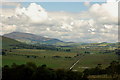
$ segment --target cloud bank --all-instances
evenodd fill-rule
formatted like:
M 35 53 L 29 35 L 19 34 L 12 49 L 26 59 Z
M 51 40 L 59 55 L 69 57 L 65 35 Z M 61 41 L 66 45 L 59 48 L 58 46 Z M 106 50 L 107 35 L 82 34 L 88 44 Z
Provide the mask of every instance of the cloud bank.
M 2 13 L 0 13 L 0 18 L 2 19 L 0 25 L 1 27 L 2 25 L 2 30 L 0 30 L 0 34 L 4 34 L 9 33 L 15 31 L 17 31 L 31 33 L 44 36 L 53 38 L 57 38 L 65 41 L 84 42 L 114 42 L 118 41 L 118 3 L 114 2 L 106 3 L 101 4 L 95 3 L 97 4 L 90 5 L 90 3 L 85 3 L 85 6 L 87 6 L 90 8 L 86 11 L 78 13 L 62 12 L 50 12 L 46 11 L 43 7 L 35 3 L 29 3 L 31 4 L 27 7 L 25 7 L 18 5 L 16 8 L 12 9 L 2 9 Z

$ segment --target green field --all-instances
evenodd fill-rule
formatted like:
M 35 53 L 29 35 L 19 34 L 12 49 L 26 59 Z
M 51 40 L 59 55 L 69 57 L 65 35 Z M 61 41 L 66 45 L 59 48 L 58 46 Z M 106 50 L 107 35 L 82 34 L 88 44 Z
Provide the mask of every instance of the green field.
M 85 55 L 80 61 L 74 68 L 76 70 L 80 70 L 80 71 L 85 69 L 88 68 L 93 68 L 97 66 L 97 64 L 102 64 L 103 68 L 107 67 L 111 62 L 112 61 L 117 60 L 117 58 L 118 56 L 114 54 L 92 54 L 90 55 Z
M 79 44 L 73 47 L 63 47 L 57 46 L 56 48 L 48 49 L 48 47 L 55 47 L 53 46 L 48 46 L 44 48 L 46 49 L 37 49 L 37 47 L 31 47 L 34 45 L 30 45 L 24 44 L 20 42 L 13 39 L 8 38 L 6 37 L 2 37 L 2 42 L 0 42 L 1 45 L 2 43 L 2 50 L 3 48 L 6 54 L 1 57 L 0 55 L 0 66 L 8 65 L 12 65 L 14 63 L 19 64 L 23 64 L 27 62 L 33 62 L 37 64 L 38 65 L 46 64 L 48 67 L 56 69 L 61 68 L 69 69 L 76 61 L 80 59 L 79 63 L 74 66 L 73 70 L 77 70 L 81 71 L 87 68 L 91 68 L 96 66 L 98 64 L 102 64 L 103 68 L 105 68 L 111 61 L 116 60 L 117 60 L 117 55 L 115 55 L 115 50 L 117 47 L 117 43 L 99 43 L 81 44 L 81 45 Z M 77 54 L 81 54 L 79 56 L 75 57 Z M 70 49 L 70 51 L 66 51 L 66 49 Z M 57 57 L 54 56 L 59 56 L 59 58 Z M 40 46 L 42 45 L 37 45 Z M 58 49 L 59 51 L 56 50 Z M 84 53 L 87 52 L 89 53 Z M 55 50 L 52 50 L 53 49 Z
M 0 67 L 2 67 L 2 55 L 0 55 Z
M 48 66 L 54 68 L 67 68 L 65 69 L 69 68 L 69 65 L 70 67 L 72 63 L 76 61 L 76 58 L 72 58 L 68 59 L 64 58 L 66 56 L 70 56 L 72 57 L 76 55 L 76 53 L 71 53 L 61 52 L 53 51 L 39 50 L 21 49 L 23 50 L 17 49 L 19 50 L 14 50 L 13 52 L 6 54 L 8 55 L 3 56 L 3 66 L 7 64 L 7 65 L 11 65 L 13 62 L 18 64 L 22 64 L 28 62 L 34 62 L 38 65 L 46 64 Z M 28 58 L 25 56 L 24 55 L 34 56 L 38 56 L 37 58 L 33 58 L 33 57 Z M 61 56 L 61 58 L 53 58 L 53 56 Z M 45 55 L 45 59 L 44 57 Z M 18 55 L 15 55 L 16 54 Z
M 80 61 L 77 65 L 76 63 L 75 67 L 72 69 L 81 71 L 84 70 L 85 68 L 89 68 L 94 67 L 98 64 L 102 64 L 104 68 L 105 67 L 108 66 L 111 61 L 116 60 L 117 60 L 117 56 L 114 54 L 85 54 L 83 57 L 83 54 L 77 57 L 73 57 L 77 55 L 77 53 L 71 52 L 54 51 L 50 50 L 45 50 L 29 49 L 13 49 L 12 52 L 8 52 L 7 54 L 2 56 L 2 66 L 7 65 L 11 65 L 12 63 L 21 64 L 28 62 L 33 62 L 37 64 L 38 65 L 46 64 L 49 67 L 56 69 L 60 68 L 69 69 L 79 58 L 80 60 Z M 60 58 L 52 57 L 54 56 L 60 56 Z M 33 56 L 38 56 L 35 58 L 31 56 Z M 69 58 L 64 58 L 66 57 L 71 57 Z M 30 57 L 27 57 L 28 56 Z

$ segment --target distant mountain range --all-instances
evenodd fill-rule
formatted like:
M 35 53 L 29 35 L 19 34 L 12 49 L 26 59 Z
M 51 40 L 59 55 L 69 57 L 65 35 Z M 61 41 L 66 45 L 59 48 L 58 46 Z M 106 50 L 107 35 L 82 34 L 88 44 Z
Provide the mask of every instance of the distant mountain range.
M 30 44 L 36 44 L 38 45 L 43 44 L 48 45 L 63 46 L 78 46 L 82 45 L 86 46 L 84 45 L 91 46 L 111 46 L 112 45 L 113 46 L 114 45 L 115 47 L 116 43 L 105 43 L 107 42 L 99 43 L 81 43 L 69 42 L 65 42 L 61 40 L 53 38 L 49 38 L 41 36 L 42 35 L 37 35 L 29 33 L 17 32 L 11 32 L 13 33 L 4 34 L 3 36 L 5 39 L 6 40 L 8 40 L 8 39 L 5 38 L 9 38 L 9 41 L 5 41 L 9 43 L 7 44 L 9 44 L 11 40 L 10 40 L 11 39 L 16 40 L 15 42 L 18 41 L 17 43 L 20 42 Z
M 2 41 L 0 41 L 0 46 L 1 45 L 2 45 L 2 48 L 0 47 L 0 49 L 5 48 L 8 48 L 19 47 L 15 45 L 21 45 L 28 46 L 32 44 L 33 45 L 35 44 L 37 46 L 42 46 L 40 45 L 44 46 L 42 45 L 46 46 L 50 46 L 50 44 L 52 48 L 52 46 L 61 47 L 74 47 L 83 48 L 98 47 L 118 47 L 119 44 L 117 43 L 105 43 L 107 42 L 99 43 L 81 43 L 67 42 L 62 41 L 58 39 L 50 38 L 45 37 L 33 34 L 28 33 L 16 32 L 11 32 L 13 33 L 6 34 L 2 36 L 0 36 L 0 40 L 2 39 Z
M 5 34 L 3 35 L 4 37 L 8 37 L 8 38 L 14 39 L 21 42 L 28 43 L 28 44 L 36 44 L 36 43 L 40 43 L 40 44 L 51 44 L 54 45 L 55 44 L 56 45 L 56 44 L 64 44 L 64 43 L 68 43 L 63 41 L 62 41 L 58 39 L 54 39 L 54 38 L 47 38 L 47 37 L 43 37 L 43 36 L 35 35 L 35 34 L 31 34 L 31 33 L 13 32 L 8 34 Z M 72 43 L 71 41 L 70 43 Z M 68 42 L 69 43 L 69 42 Z

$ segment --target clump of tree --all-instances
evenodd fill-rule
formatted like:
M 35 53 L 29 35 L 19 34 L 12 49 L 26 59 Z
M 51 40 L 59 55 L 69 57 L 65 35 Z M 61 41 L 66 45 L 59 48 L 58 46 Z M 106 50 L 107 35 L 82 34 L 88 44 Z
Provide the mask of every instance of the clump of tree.
M 110 75 L 114 80 L 114 78 L 118 78 L 120 75 L 120 63 L 116 61 L 114 61 L 109 64 L 111 65 L 106 68 L 106 74 Z M 117 80 L 118 79 L 116 79 L 116 80 Z
M 89 80 L 88 77 L 88 76 L 93 75 L 107 75 L 111 76 L 111 79 L 114 80 L 120 80 L 120 63 L 116 61 L 112 61 L 114 62 L 111 62 L 109 66 L 106 68 L 102 68 L 102 64 L 98 64 L 95 68 L 87 69 L 86 68 L 83 72 L 75 71 L 68 70 L 62 69 L 57 69 L 57 70 L 49 68 L 45 65 L 39 66 L 35 66 L 37 65 L 31 62 L 25 64 L 19 65 L 18 65 L 14 63 L 13 62 L 12 66 L 9 66 L 7 65 L 2 68 L 2 80 Z
M 67 70 L 61 69 L 56 70 L 49 68 L 45 65 L 39 66 L 37 66 L 33 63 L 30 62 L 25 64 L 20 65 L 16 65 L 15 63 L 11 66 L 9 66 L 7 65 L 2 68 L 2 80 L 82 80 L 82 73 L 80 72 L 75 72 Z
M 102 69 L 102 64 L 98 64 L 95 68 L 87 69 L 86 69 L 83 71 L 84 75 L 99 75 L 106 74 L 106 70 L 104 69 Z
M 0 51 L 2 55 L 6 55 L 8 50 L 4 49 L 0 49 L 2 50 Z
M 120 59 L 120 48 L 116 49 L 115 50 L 115 54 L 117 54 L 118 58 L 119 61 Z
M 117 61 L 112 61 L 108 67 L 104 69 L 102 68 L 102 64 L 98 64 L 97 67 L 89 69 L 85 69 L 84 72 L 83 70 L 84 76 L 95 75 L 107 75 L 111 76 L 111 79 L 115 80 L 119 80 L 120 78 L 120 63 Z
M 60 47 L 53 45 L 41 44 L 35 45 L 37 44 L 19 44 L 15 45 L 9 45 L 12 46 L 12 49 L 38 49 L 49 50 L 60 51 L 71 52 L 71 49 L 65 49 L 64 47 Z
M 90 54 L 90 52 L 88 51 L 83 52 L 86 54 Z

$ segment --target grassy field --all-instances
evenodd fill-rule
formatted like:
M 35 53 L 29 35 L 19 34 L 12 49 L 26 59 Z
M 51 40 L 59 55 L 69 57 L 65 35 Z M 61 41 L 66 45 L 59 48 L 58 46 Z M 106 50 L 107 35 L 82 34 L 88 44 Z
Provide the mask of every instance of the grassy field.
M 0 55 L 0 67 L 2 67 L 2 55 Z
M 74 63 L 76 60 L 76 58 L 73 58 L 73 56 L 77 55 L 75 54 L 77 53 L 74 53 L 61 52 L 55 51 L 37 50 L 21 49 L 23 50 L 19 49 L 17 50 L 15 50 L 11 52 L 4 56 L 3 57 L 3 66 L 7 64 L 7 65 L 11 65 L 13 62 L 18 64 L 22 64 L 28 62 L 34 62 L 38 65 L 46 64 L 48 67 L 55 68 L 64 68 L 66 69 L 70 67 L 72 63 Z M 34 56 L 32 55 L 37 56 L 37 58 L 33 58 L 33 57 L 28 58 L 24 55 Z M 53 58 L 53 56 L 62 56 L 59 58 Z M 70 58 L 66 58 L 64 57 L 68 56 L 72 57 L 72 58 L 68 59 Z
M 0 36 L 0 45 L 1 45 L 0 49 L 4 49 L 13 48 L 9 45 L 13 45 L 14 43 L 14 45 L 21 44 L 21 42 L 16 41 L 16 40 L 5 37 L 1 36 L 3 37 Z M 2 40 L 1 41 L 1 39 L 2 39 Z
M 15 49 L 17 50 L 12 50 L 14 51 L 10 52 L 10 54 L 14 54 L 25 55 L 33 55 L 41 57 L 46 56 L 46 57 L 59 56 L 63 57 L 68 56 L 72 57 L 76 55 L 77 53 L 68 52 L 64 52 L 63 50 L 63 52 L 59 51 L 45 50 L 31 49 Z
M 74 68 L 75 70 L 79 70 L 79 71 L 83 70 L 87 68 L 92 68 L 97 66 L 97 64 L 102 64 L 103 68 L 107 67 L 111 61 L 117 60 L 117 55 L 113 54 L 93 54 L 89 55 L 86 55 L 80 59 L 80 61 Z
M 12 52 L 8 52 L 6 56 L 5 54 L 2 58 L 3 61 L 2 62 L 3 67 L 5 65 L 11 65 L 12 63 L 21 64 L 28 62 L 33 62 L 37 64 L 38 65 L 46 64 L 47 66 L 55 69 L 62 68 L 69 69 L 73 64 L 75 62 L 79 59 L 80 59 L 79 63 L 74 66 L 76 67 L 72 68 L 75 70 L 82 71 L 87 68 L 95 67 L 98 64 L 102 64 L 104 68 L 109 65 L 110 62 L 114 60 L 117 60 L 117 56 L 114 54 L 87 54 L 83 56 L 83 55 L 77 57 L 73 57 L 77 55 L 77 53 L 69 52 L 52 51 L 50 50 L 44 50 L 28 49 L 16 49 L 12 50 Z M 29 57 L 26 56 L 37 56 L 36 58 L 32 57 L 27 58 Z M 60 58 L 56 58 L 52 56 L 60 56 Z M 69 58 L 64 58 L 66 57 L 71 57 Z

